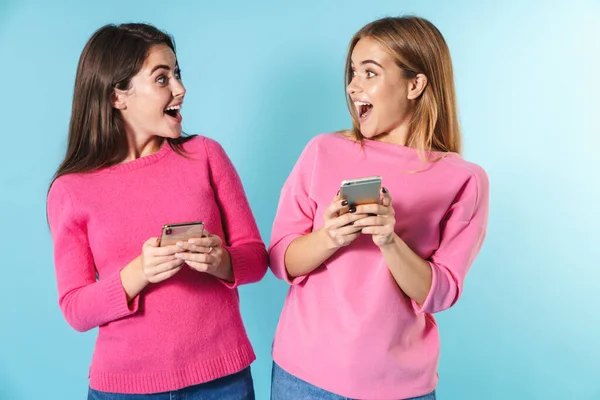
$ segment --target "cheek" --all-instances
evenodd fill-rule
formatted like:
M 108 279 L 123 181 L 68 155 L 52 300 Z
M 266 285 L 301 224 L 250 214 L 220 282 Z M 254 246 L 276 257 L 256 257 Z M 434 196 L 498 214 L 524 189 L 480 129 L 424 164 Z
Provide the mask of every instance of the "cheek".
M 388 106 L 392 104 L 397 104 L 398 99 L 399 95 L 398 89 L 389 85 L 382 85 L 377 88 L 377 93 L 378 99 L 383 102 Z
M 385 87 L 381 87 L 377 93 L 377 98 L 380 102 L 381 108 L 393 113 L 401 112 L 405 109 L 405 105 L 406 101 L 403 101 L 402 94 L 399 89 L 394 87 L 387 86 Z
M 375 83 L 365 87 L 364 90 L 368 96 L 370 100 L 374 103 L 380 100 L 381 100 L 381 85 Z
M 145 88 L 144 91 L 139 93 L 139 103 L 140 111 L 146 114 L 155 113 L 157 110 L 162 112 L 169 101 L 168 96 L 165 95 L 165 91 L 157 88 Z
M 377 113 L 379 114 L 383 113 L 385 115 L 392 111 L 397 109 L 399 95 L 397 90 L 389 85 L 381 83 L 372 85 L 368 90 L 368 95 L 372 102 L 379 112 Z

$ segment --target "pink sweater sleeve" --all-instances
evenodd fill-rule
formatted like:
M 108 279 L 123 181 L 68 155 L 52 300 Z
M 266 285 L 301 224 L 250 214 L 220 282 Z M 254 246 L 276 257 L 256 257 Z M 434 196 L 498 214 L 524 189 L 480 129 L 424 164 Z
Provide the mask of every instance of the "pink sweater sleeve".
M 96 272 L 83 218 L 78 213 L 67 190 L 59 179 L 53 184 L 48 196 L 47 206 L 48 216 L 54 247 L 54 257 L 59 299 L 59 305 L 67 321 L 74 329 L 83 332 L 135 313 L 138 308 L 138 296 L 129 306 L 120 278 L 120 272 L 96 281 Z
M 270 267 L 276 277 L 292 284 L 300 284 L 307 276 L 301 276 L 290 279 L 285 264 L 285 253 L 291 242 L 297 238 L 312 232 L 317 205 L 309 196 L 310 187 L 316 158 L 313 141 L 307 145 L 282 188 L 278 208 L 273 225 L 269 250 L 270 262 Z
M 422 306 L 413 301 L 411 302 L 416 313 L 436 313 L 447 309 L 456 303 L 461 294 L 465 277 L 482 246 L 486 233 L 489 204 L 489 180 L 483 169 L 476 167 L 472 176 L 465 184 L 447 213 L 445 220 L 441 223 L 441 239 L 439 247 L 428 260 L 432 269 L 432 280 L 430 290 Z
M 267 252 L 248 202 L 244 189 L 238 174 L 229 158 L 220 144 L 213 140 L 205 138 L 205 144 L 210 166 L 211 180 L 217 202 L 220 208 L 224 234 L 224 246 L 230 254 L 235 281 L 231 283 L 222 281 L 227 287 L 234 288 L 240 285 L 259 281 L 263 278 L 267 270 L 268 260 Z

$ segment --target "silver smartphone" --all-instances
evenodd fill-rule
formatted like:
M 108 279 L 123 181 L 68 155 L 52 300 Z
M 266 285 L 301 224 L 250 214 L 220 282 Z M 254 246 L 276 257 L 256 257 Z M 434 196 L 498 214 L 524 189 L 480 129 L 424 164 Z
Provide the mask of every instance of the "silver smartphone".
M 349 206 L 353 206 L 365 204 L 380 203 L 380 194 L 382 179 L 380 176 L 372 176 L 370 177 L 351 179 L 342 181 L 340 189 L 340 196 L 348 201 Z
M 204 222 L 199 221 L 195 222 L 172 224 L 163 225 L 159 246 L 167 246 L 176 244 L 179 241 L 187 241 L 192 238 L 201 238 L 204 234 Z

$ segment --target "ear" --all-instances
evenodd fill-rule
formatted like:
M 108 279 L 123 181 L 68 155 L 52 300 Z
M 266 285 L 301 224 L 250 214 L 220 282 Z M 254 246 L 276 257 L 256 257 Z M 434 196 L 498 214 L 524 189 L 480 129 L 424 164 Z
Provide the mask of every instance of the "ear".
M 122 90 L 118 89 L 115 88 L 113 91 L 111 100 L 111 104 L 113 108 L 117 109 L 122 110 L 126 109 L 127 91 Z
M 410 100 L 414 100 L 418 98 L 422 94 L 426 87 L 428 83 L 427 77 L 423 74 L 417 74 L 415 77 L 409 80 L 407 98 Z

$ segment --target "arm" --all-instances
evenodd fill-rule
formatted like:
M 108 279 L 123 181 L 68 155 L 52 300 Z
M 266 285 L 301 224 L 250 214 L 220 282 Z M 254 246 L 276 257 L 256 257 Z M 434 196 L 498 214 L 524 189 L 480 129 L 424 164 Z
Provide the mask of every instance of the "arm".
M 328 236 L 324 228 L 322 228 L 305 235 L 298 237 L 291 242 L 288 247 L 284 257 L 284 262 L 287 273 L 291 279 L 309 274 L 336 252 L 337 248 L 328 242 Z
M 75 329 L 83 332 L 107 323 L 136 313 L 138 308 L 137 286 L 137 279 L 132 272 L 136 270 L 136 265 L 133 261 L 124 273 L 127 287 L 133 299 L 130 303 L 121 280 L 121 270 L 96 282 L 96 272 L 88 240 L 84 221 L 78 214 L 69 194 L 60 181 L 55 181 L 48 195 L 48 216 L 54 247 L 54 257 L 59 299 L 59 305 L 68 323 Z
M 423 304 L 430 289 L 432 274 L 430 265 L 412 250 L 394 231 L 396 220 L 391 195 L 386 189 L 382 188 L 382 204 L 373 204 L 358 206 L 360 212 L 371 214 L 355 224 L 362 227 L 362 233 L 371 234 L 374 242 L 379 247 L 387 266 L 400 289 L 417 304 Z
M 395 220 L 389 193 L 384 195 L 383 205 L 364 206 L 363 212 L 378 213 L 377 217 L 366 218 L 358 224 L 364 223 L 363 233 L 371 233 L 375 242 L 380 248 L 390 271 L 401 290 L 410 298 L 415 312 L 436 313 L 449 308 L 456 303 L 461 294 L 464 280 L 473 262 L 482 246 L 486 231 L 489 205 L 489 184 L 486 173 L 480 169 L 465 184 L 447 213 L 445 219 L 441 224 L 441 240 L 438 248 L 429 259 L 425 260 L 411 250 L 393 231 Z
M 148 284 L 153 283 L 158 283 L 170 278 L 180 271 L 183 264 L 183 260 L 177 259 L 174 254 L 180 250 L 177 246 L 168 246 L 158 247 L 159 238 L 150 238 L 144 244 L 142 248 L 142 254 L 125 266 L 120 272 L 120 279 L 127 298 L 127 302 L 131 303 Z
M 299 284 L 305 279 L 307 274 L 318 267 L 328 256 L 329 251 L 322 247 L 312 254 L 308 246 L 323 242 L 318 240 L 319 230 L 313 232 L 313 226 L 317 205 L 309 194 L 309 190 L 315 163 L 315 147 L 311 141 L 305 148 L 286 181 L 281 191 L 277 212 L 273 224 L 269 249 L 270 267 L 275 276 L 291 284 Z M 287 262 L 292 264 L 291 271 L 288 272 Z
M 306 275 L 313 271 L 330 257 L 340 248 L 348 245 L 361 235 L 361 227 L 354 226 L 354 222 L 366 216 L 363 214 L 356 214 L 356 208 L 354 207 L 348 209 L 346 201 L 341 201 L 338 194 L 326 211 L 324 217 L 324 226 L 317 230 L 293 240 L 288 247 L 285 256 L 285 264 L 287 272 L 290 277 L 298 277 Z M 340 216 L 340 211 L 345 208 L 350 211 Z
M 462 293 L 464 280 L 483 244 L 486 232 L 488 209 L 487 211 L 487 202 L 470 221 L 449 219 L 442 226 L 442 239 L 439 247 L 427 261 L 431 268 L 431 287 L 427 296 L 420 305 L 413 300 L 413 307 L 417 313 L 435 313 L 448 309 L 456 303 Z
M 419 305 L 423 304 L 431 288 L 432 271 L 428 262 L 424 260 L 410 249 L 408 245 L 394 233 L 390 243 L 380 247 L 383 256 L 389 269 L 398 285 L 403 292 L 415 302 Z
M 123 288 L 127 297 L 128 304 L 134 300 L 149 283 L 142 271 L 141 256 L 138 256 L 123 268 L 120 272 L 120 277 Z
M 315 167 L 315 146 L 313 141 L 306 147 L 284 185 L 282 189 L 277 212 L 273 226 L 270 248 L 271 268 L 275 276 L 291 284 L 299 284 L 313 271 L 321 265 L 340 248 L 348 245 L 360 235 L 360 228 L 351 224 L 365 216 L 356 212 L 356 208 L 348 208 L 347 202 L 342 200 L 338 193 L 323 215 L 324 223 L 323 227 L 313 231 L 314 222 L 317 205 L 309 194 L 311 185 L 313 171 Z M 350 211 L 340 217 L 341 210 Z
M 429 257 L 427 261 L 431 268 L 431 287 L 427 296 L 420 305 L 414 301 L 411 302 L 416 313 L 435 313 L 448 309 L 456 303 L 462 293 L 464 280 L 483 244 L 486 234 L 489 210 L 489 181 L 484 169 L 476 168 L 473 174 L 460 191 L 441 225 L 441 240 L 437 250 Z
M 222 147 L 215 141 L 205 138 L 204 141 L 208 155 L 212 187 L 214 188 L 216 200 L 221 211 L 224 232 L 225 236 L 224 241 L 222 263 L 231 266 L 233 276 L 227 273 L 221 276 L 222 282 L 232 289 L 242 284 L 256 282 L 263 278 L 267 270 L 268 260 L 267 252 L 261 237 L 238 174 L 229 158 Z

